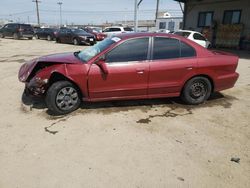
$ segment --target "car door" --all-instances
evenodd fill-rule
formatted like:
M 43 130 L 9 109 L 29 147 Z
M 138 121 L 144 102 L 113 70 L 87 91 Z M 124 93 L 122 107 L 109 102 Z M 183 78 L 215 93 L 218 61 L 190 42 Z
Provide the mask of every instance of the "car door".
M 204 38 L 201 34 L 197 33 L 194 33 L 193 36 L 193 40 L 200 45 L 206 48 L 206 41 L 207 41 L 205 37 Z
M 66 43 L 66 29 L 60 29 L 59 34 L 58 32 L 58 37 L 62 43 Z
M 72 36 L 73 38 L 74 33 L 69 29 L 66 30 L 65 38 L 65 42 L 68 43 L 72 43 L 73 41 Z
M 147 91 L 149 71 L 149 64 L 148 60 L 149 56 L 149 37 L 144 37 L 140 38 L 130 39 L 123 42 L 105 54 L 105 63 L 109 74 L 104 74 L 101 70 L 96 64 L 92 64 L 89 73 L 88 85 L 89 87 L 89 95 L 91 100 L 106 99 L 118 99 L 125 98 L 127 99 L 147 96 Z
M 14 32 L 13 33 L 14 28 L 14 24 L 9 24 L 5 26 L 4 29 L 4 36 L 11 37 L 12 37 Z
M 152 61 L 150 63 L 150 67 L 149 84 L 148 93 L 149 97 L 162 97 L 170 95 L 178 94 L 181 90 L 182 85 L 184 80 L 194 73 L 197 65 L 196 54 L 195 50 L 192 47 L 185 43 L 173 38 L 159 37 L 155 37 L 153 41 L 152 57 Z

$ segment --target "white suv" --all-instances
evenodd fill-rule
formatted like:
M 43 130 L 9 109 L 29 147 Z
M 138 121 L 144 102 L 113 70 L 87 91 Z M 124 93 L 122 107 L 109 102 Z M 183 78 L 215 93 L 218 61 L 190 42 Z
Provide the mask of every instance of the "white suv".
M 103 33 L 107 35 L 107 36 L 111 36 L 115 34 L 124 33 L 134 32 L 133 31 L 133 29 L 128 27 L 112 26 L 113 27 L 108 27 L 103 30 Z

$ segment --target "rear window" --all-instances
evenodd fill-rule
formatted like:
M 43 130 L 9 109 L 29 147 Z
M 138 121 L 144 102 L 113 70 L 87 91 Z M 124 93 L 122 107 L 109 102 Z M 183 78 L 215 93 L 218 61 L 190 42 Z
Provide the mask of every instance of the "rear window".
M 188 38 L 191 33 L 189 32 L 175 32 L 174 34 L 185 37 L 186 38 Z
M 181 47 L 181 57 L 192 57 L 196 56 L 196 50 L 195 52 L 194 48 L 183 42 L 180 43 Z
M 197 40 L 201 40 L 206 41 L 206 38 L 201 35 L 197 33 L 194 33 L 193 38 Z
M 133 31 L 132 28 L 126 27 L 128 28 L 124 28 L 124 31 Z

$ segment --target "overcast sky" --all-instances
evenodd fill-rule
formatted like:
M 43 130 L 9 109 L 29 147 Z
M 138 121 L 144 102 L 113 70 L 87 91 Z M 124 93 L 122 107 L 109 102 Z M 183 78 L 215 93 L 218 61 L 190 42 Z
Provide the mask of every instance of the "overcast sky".
M 41 4 L 39 2 L 40 16 L 41 23 L 58 24 L 60 19 L 59 12 L 59 5 L 56 3 L 60 1 L 62 2 L 62 17 L 63 23 L 67 23 L 69 24 L 73 23 L 78 24 L 96 24 L 103 23 L 107 21 L 110 22 L 118 20 L 132 20 L 133 16 L 134 4 L 135 0 L 41 0 Z M 15 21 L 25 22 L 29 21 L 34 23 L 37 22 L 36 13 L 36 7 L 32 0 L 0 0 L 0 19 L 11 19 Z M 143 0 L 140 6 L 139 19 L 154 19 L 156 6 L 156 0 Z M 167 10 L 172 14 L 181 15 L 181 10 L 179 4 L 173 0 L 160 0 L 160 9 Z

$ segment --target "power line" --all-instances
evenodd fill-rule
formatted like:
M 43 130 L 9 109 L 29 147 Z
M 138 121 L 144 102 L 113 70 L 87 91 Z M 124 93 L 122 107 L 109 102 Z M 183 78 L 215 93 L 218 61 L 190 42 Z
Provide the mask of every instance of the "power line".
M 38 25 L 40 25 L 39 9 L 38 4 L 38 3 L 42 2 L 38 0 L 35 0 L 31 1 L 36 3 L 37 19 Z

